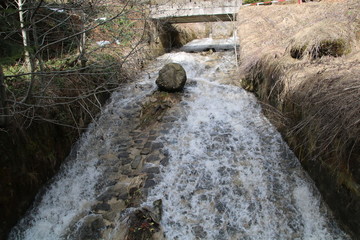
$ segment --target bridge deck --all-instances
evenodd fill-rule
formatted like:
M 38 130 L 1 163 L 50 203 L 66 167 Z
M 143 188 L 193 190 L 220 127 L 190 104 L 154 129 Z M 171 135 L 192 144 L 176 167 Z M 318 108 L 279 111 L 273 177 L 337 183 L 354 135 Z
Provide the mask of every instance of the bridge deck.
M 232 21 L 236 18 L 234 18 L 234 14 L 218 14 L 214 15 L 201 15 L 181 16 L 173 16 L 158 18 L 153 18 L 153 19 L 161 21 L 165 21 L 171 23 L 189 23 L 204 22 L 208 22 L 227 21 Z
M 240 5 L 237 0 L 230 5 L 228 4 L 224 6 L 203 3 L 201 4 L 190 4 L 180 5 L 178 4 L 153 6 L 151 9 L 151 18 L 155 20 L 160 20 L 166 21 L 172 23 L 184 23 L 205 22 L 228 21 L 233 21 L 236 16 L 239 9 Z

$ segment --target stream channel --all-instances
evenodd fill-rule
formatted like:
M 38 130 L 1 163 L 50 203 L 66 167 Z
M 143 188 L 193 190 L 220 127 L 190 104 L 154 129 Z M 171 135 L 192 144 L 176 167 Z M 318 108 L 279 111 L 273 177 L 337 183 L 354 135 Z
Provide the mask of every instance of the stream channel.
M 153 61 L 139 76 L 137 82 L 125 85 L 122 90 L 114 93 L 99 117 L 77 143 L 64 165 L 48 186 L 39 193 L 33 206 L 12 230 L 9 239 L 47 240 L 68 239 L 125 239 L 124 219 L 131 211 L 144 206 L 151 206 L 154 201 L 162 199 L 161 239 L 327 239 L 350 239 L 338 226 L 313 183 L 281 136 L 264 116 L 256 97 L 231 83 L 237 80 L 234 52 L 193 53 L 173 52 L 162 56 Z M 155 82 L 159 69 L 169 62 L 179 63 L 186 69 L 188 80 L 179 102 L 175 103 L 155 125 L 144 130 L 139 128 L 142 107 L 146 101 L 151 101 L 151 95 L 157 89 Z M 141 202 L 129 204 L 136 191 L 142 194 Z

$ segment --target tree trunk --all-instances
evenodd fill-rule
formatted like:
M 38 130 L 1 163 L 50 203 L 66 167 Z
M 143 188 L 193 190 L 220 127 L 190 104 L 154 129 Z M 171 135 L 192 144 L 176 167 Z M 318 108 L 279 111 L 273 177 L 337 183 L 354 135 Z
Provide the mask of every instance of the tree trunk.
M 25 24 L 25 16 L 24 5 L 26 1 L 27 0 L 18 0 L 17 5 L 18 3 L 19 16 L 21 31 L 24 49 L 24 55 L 25 65 L 28 71 L 32 70 L 31 69 L 31 61 L 29 49 L 28 39 L 28 35 Z
M 2 68 L 0 65 L 0 127 L 5 126 L 7 122 L 7 116 L 8 112 L 6 106 L 6 92 L 4 82 L 4 78 Z
M 26 1 L 27 0 L 18 0 L 17 3 L 18 4 L 19 16 L 21 30 L 24 49 L 24 56 L 25 66 L 27 71 L 30 72 L 30 80 L 27 92 L 22 101 L 22 102 L 26 102 L 29 97 L 31 94 L 35 79 L 33 74 L 35 71 L 35 66 L 33 57 L 29 50 L 29 41 L 28 32 L 25 25 L 25 16 L 24 5 Z
M 38 65 L 40 69 L 40 72 L 44 72 L 45 68 L 43 60 L 43 56 L 42 52 L 44 51 L 39 51 L 39 43 L 36 23 L 34 15 L 31 19 L 31 23 L 33 36 L 35 51 L 34 61 L 37 59 Z M 44 88 L 46 84 L 45 83 L 45 79 L 43 75 L 40 75 L 40 80 L 41 88 Z M 34 62 L 34 66 L 35 66 L 35 62 Z
M 86 18 L 85 17 L 85 13 L 82 13 L 81 16 L 82 16 L 81 19 L 82 24 L 81 31 L 83 31 L 84 32 L 80 35 L 79 50 L 79 58 L 81 66 L 82 67 L 86 67 L 86 64 L 87 60 L 85 55 L 86 53 L 86 31 L 84 31 L 85 29 L 85 22 Z

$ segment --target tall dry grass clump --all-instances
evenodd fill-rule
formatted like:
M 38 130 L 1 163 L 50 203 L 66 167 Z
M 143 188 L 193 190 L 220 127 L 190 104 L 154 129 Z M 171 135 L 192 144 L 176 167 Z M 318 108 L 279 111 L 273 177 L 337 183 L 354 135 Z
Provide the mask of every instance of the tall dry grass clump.
M 340 170 L 347 173 L 349 179 L 353 177 L 356 182 L 360 183 L 360 94 L 360 66 L 355 67 L 350 64 L 342 64 L 336 68 L 313 74 L 310 74 L 305 78 L 294 88 L 289 91 L 285 97 L 284 101 L 293 103 L 298 110 L 294 113 L 290 112 L 289 116 L 293 118 L 293 124 L 289 130 L 288 135 L 294 138 L 302 139 L 302 146 L 297 146 L 300 148 L 306 146 L 306 157 L 312 160 L 319 158 L 331 166 L 334 171 Z M 360 189 L 354 187 L 352 190 L 360 194 Z
M 264 54 L 261 58 L 255 60 L 249 64 L 243 64 L 243 70 L 245 74 L 243 78 L 242 83 L 243 88 L 249 91 L 256 92 L 260 99 L 265 99 L 269 102 L 273 102 L 274 103 L 279 100 L 281 94 L 283 90 L 283 82 L 281 79 L 284 75 L 284 63 L 282 59 L 278 57 L 276 52 Z
M 303 29 L 298 32 L 290 41 L 288 48 L 289 53 L 293 58 L 300 59 L 306 56 L 313 59 L 320 58 L 324 56 L 329 56 L 338 57 L 350 53 L 351 49 L 351 44 L 354 40 L 355 33 L 352 29 L 348 27 L 346 22 L 334 22 L 329 20 L 325 20 L 317 23 L 309 27 Z

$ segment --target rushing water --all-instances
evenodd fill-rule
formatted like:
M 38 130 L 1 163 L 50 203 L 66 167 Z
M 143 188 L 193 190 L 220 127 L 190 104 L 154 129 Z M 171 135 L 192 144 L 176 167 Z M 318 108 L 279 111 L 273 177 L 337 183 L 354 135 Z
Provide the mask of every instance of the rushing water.
M 198 84 L 187 88 L 182 104 L 182 111 L 186 119 L 182 120 L 179 128 L 175 128 L 162 138 L 171 157 L 170 163 L 162 172 L 162 181 L 153 189 L 148 199 L 148 204 L 157 199 L 163 199 L 163 216 L 162 225 L 167 239 L 341 239 L 346 238 L 329 216 L 316 188 L 276 130 L 263 115 L 255 98 L 240 88 L 228 85 L 222 85 L 217 82 L 232 65 L 232 58 L 222 56 L 221 63 L 217 62 L 215 68 L 204 67 L 211 70 L 193 75 L 193 80 Z M 204 62 L 206 67 L 211 59 L 202 58 L 201 61 L 197 58 L 195 62 Z M 186 66 L 187 58 L 182 63 Z M 173 56 L 175 62 L 179 57 Z
M 333 220 L 313 183 L 301 167 L 297 159 L 282 140 L 280 135 L 262 114 L 260 107 L 254 96 L 235 86 L 221 84 L 220 82 L 230 82 L 236 68 L 233 54 L 228 52 L 205 55 L 179 52 L 164 55 L 156 60 L 147 70 L 138 83 L 129 86 L 124 90 L 113 94 L 111 103 L 104 110 L 100 118 L 83 137 L 76 152 L 75 158 L 67 163 L 30 212 L 13 230 L 10 239 L 71 239 L 69 231 L 87 216 L 93 203 L 106 181 L 106 172 L 109 166 L 102 163 L 99 157 L 104 152 L 117 152 L 118 144 L 114 139 L 119 131 L 126 132 L 125 110 L 130 104 L 140 105 L 143 98 L 155 89 L 154 83 L 157 71 L 164 63 L 177 62 L 183 65 L 188 75 L 189 83 L 184 91 L 182 102 L 171 110 L 180 116 L 168 134 L 158 137 L 157 141 L 163 143 L 170 157 L 169 164 L 161 169 L 160 181 L 150 192 L 144 206 L 158 199 L 163 199 L 163 213 L 161 225 L 167 239 L 348 239 Z M 109 235 L 109 239 L 118 239 L 113 235 Z

